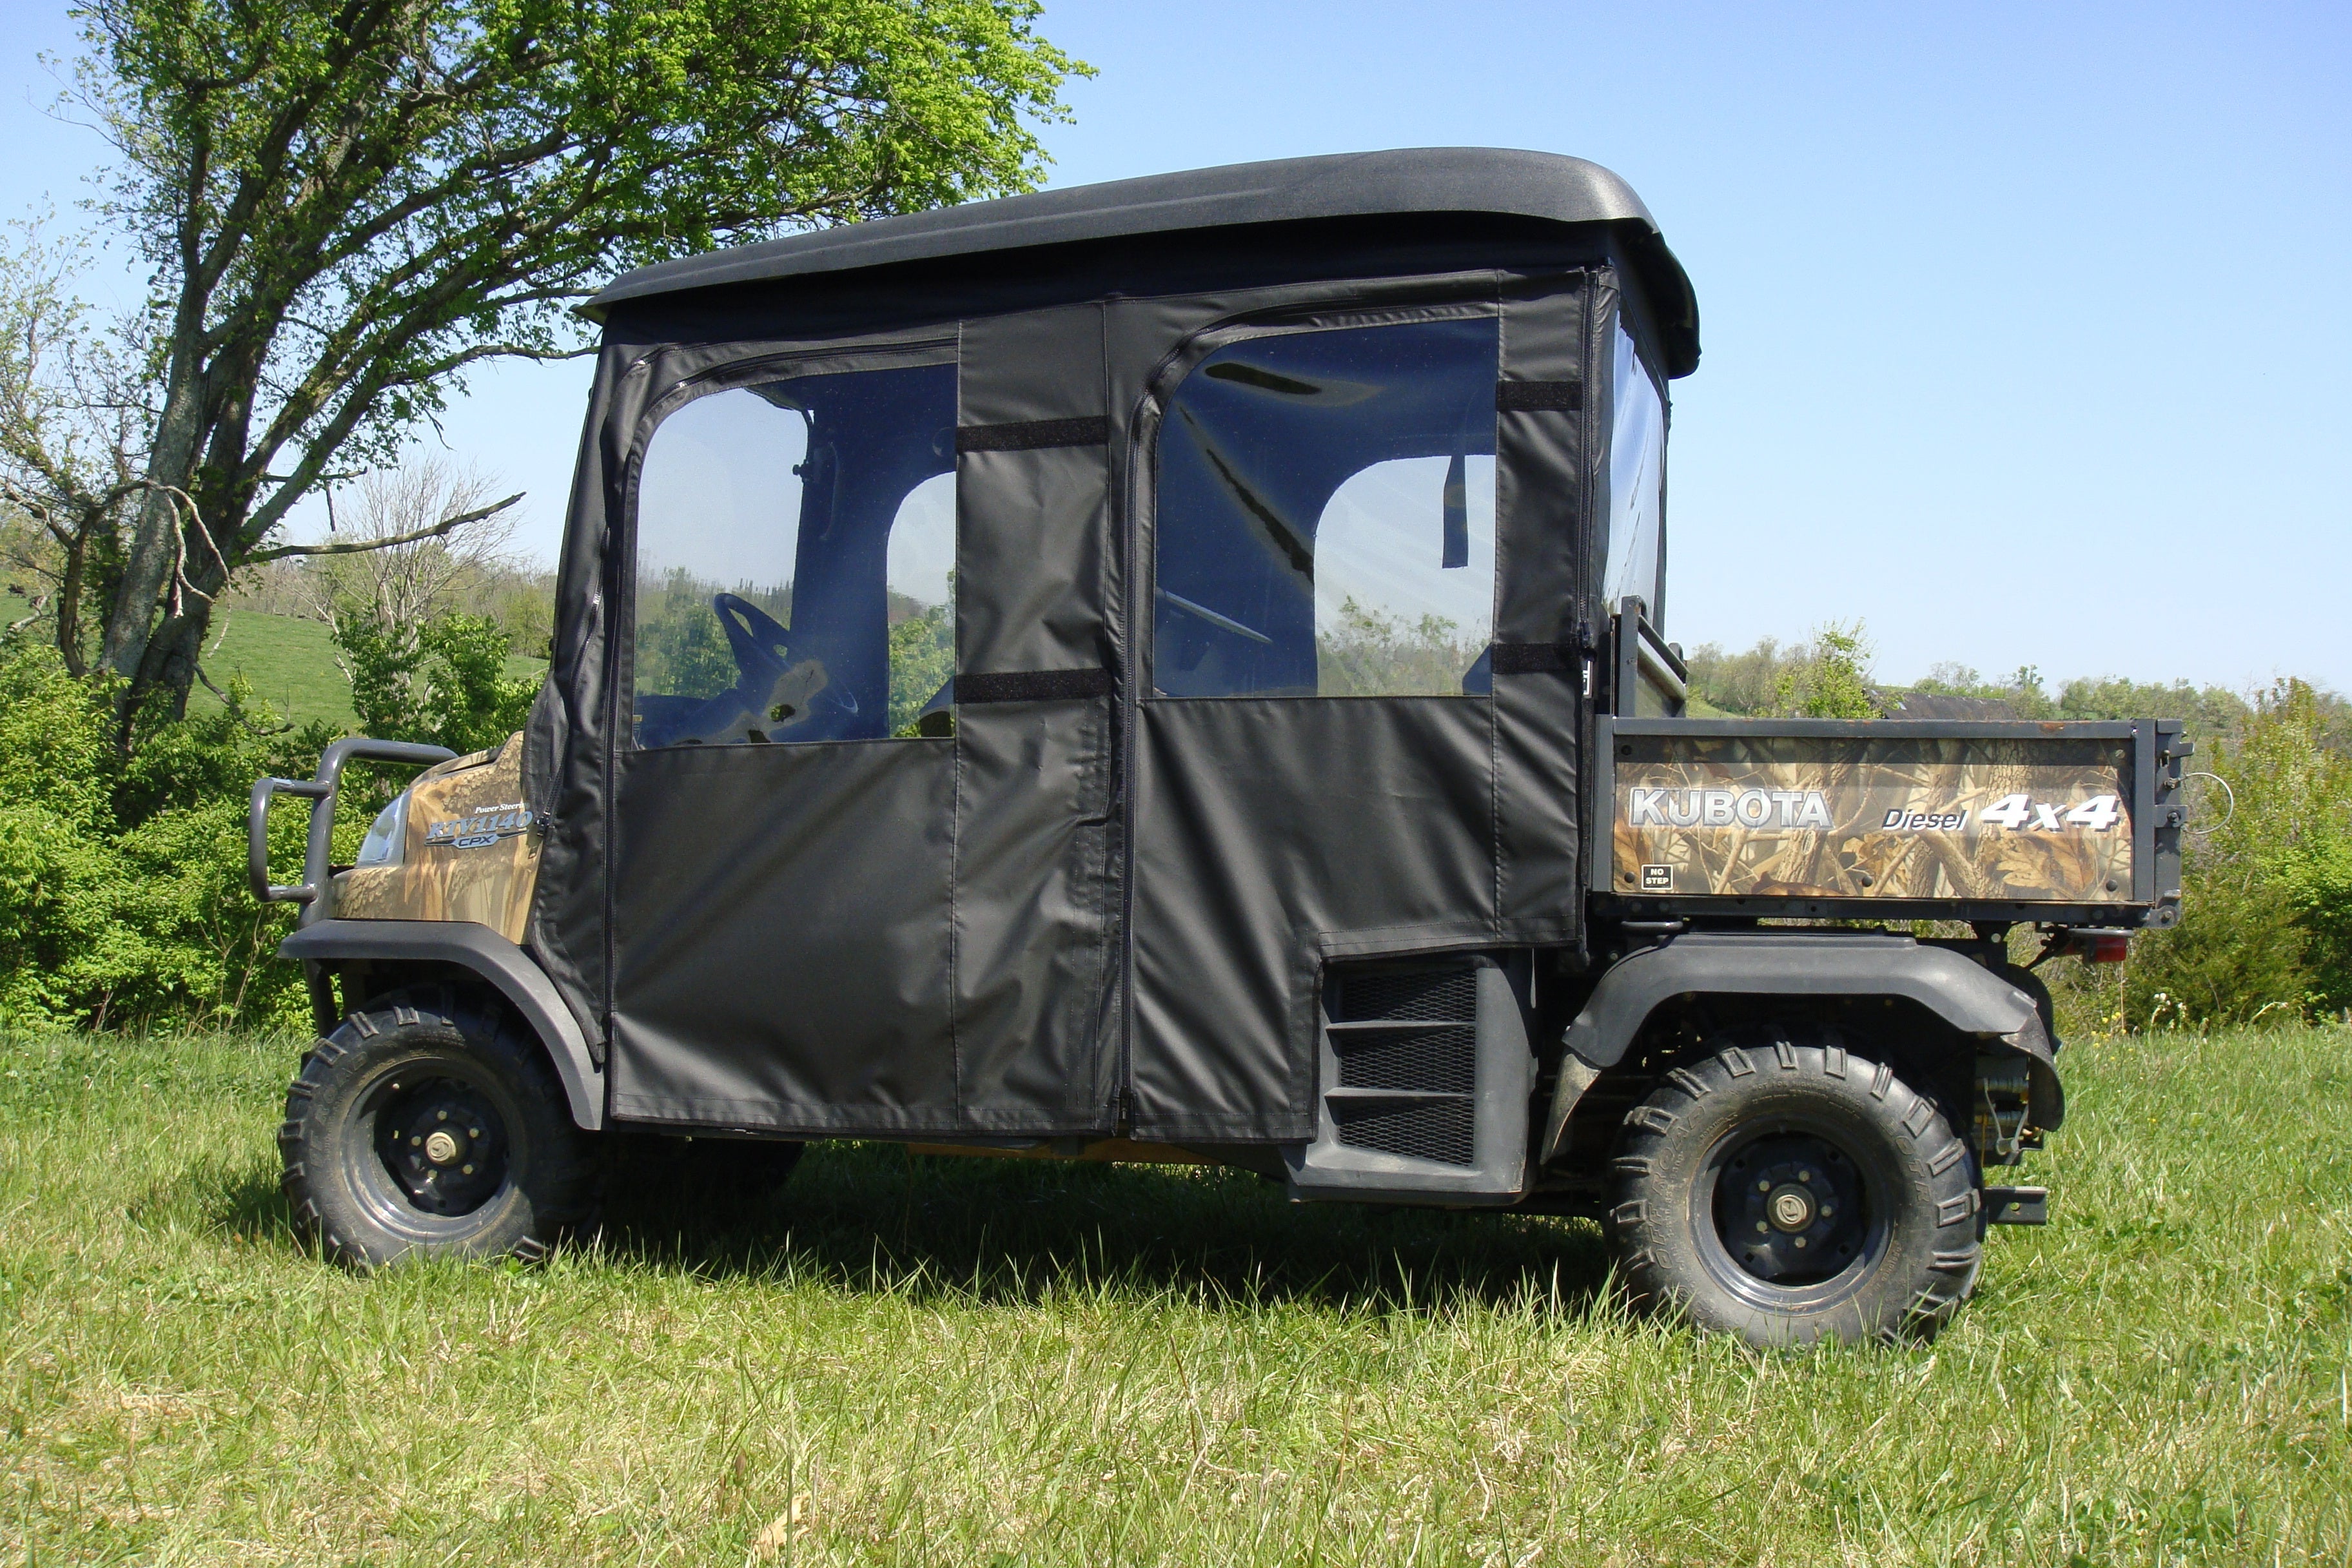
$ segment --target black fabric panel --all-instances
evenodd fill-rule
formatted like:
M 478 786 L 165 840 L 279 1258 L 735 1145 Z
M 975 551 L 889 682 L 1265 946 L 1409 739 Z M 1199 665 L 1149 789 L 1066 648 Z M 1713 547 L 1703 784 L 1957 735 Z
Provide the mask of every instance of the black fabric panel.
M 1576 411 L 1582 407 L 1582 384 L 1578 381 L 1504 381 L 1497 384 L 1496 406 L 1498 411 Z
M 1464 214 L 1442 226 L 1399 218 L 1364 218 L 1224 229 L 1183 237 L 1095 241 L 1057 247 L 1047 257 L 995 253 L 767 283 L 722 286 L 617 304 L 607 317 L 604 342 L 612 347 L 772 338 L 839 338 L 903 328 L 919 320 L 950 324 L 1078 305 L 1082 302 L 1213 295 L 1329 280 L 1432 277 L 1498 268 L 1533 273 L 1608 263 L 1617 242 L 1610 231 Z
M 959 415 L 958 641 L 960 675 L 1107 668 L 1115 658 L 1108 570 L 1108 458 L 1102 444 L 963 447 L 967 431 L 1103 423 L 1102 310 L 1089 305 L 967 321 Z
M 1589 567 L 1592 411 L 1580 394 L 1591 374 L 1587 290 L 1591 274 L 1529 280 L 1507 293 L 1504 310 L 1502 391 L 1498 398 L 1498 551 L 1502 581 L 1493 658 L 1496 739 L 1497 879 L 1501 929 L 1512 940 L 1544 943 L 1574 940 L 1581 926 L 1580 763 L 1586 706 L 1580 695 L 1585 640 L 1594 621 L 1586 584 L 1599 574 Z M 1579 392 L 1574 399 L 1554 394 L 1553 387 Z
M 1116 760 L 1109 666 L 1118 658 L 1115 553 L 1110 530 L 1101 308 L 1087 305 L 965 321 L 959 420 L 959 623 L 954 989 L 962 1124 L 977 1131 L 1055 1133 L 1107 1131 L 1115 1120 L 1120 870 L 1111 815 Z
M 975 674 L 960 678 L 954 700 L 960 705 L 1081 700 L 1108 696 L 1115 685 L 1110 672 L 1103 668 Z
M 976 673 L 1106 667 L 1116 646 L 1107 610 L 1108 476 L 1105 448 L 1097 446 L 965 454 L 958 461 L 959 558 L 957 605 L 960 670 Z
M 1491 670 L 1496 675 L 1549 674 L 1575 674 L 1580 678 L 1580 650 L 1575 645 L 1499 643 L 1491 647 Z
M 1130 1104 L 1138 1137 L 1294 1142 L 1313 1137 L 1313 1009 L 1322 958 L 1491 942 L 1496 896 L 1490 764 L 1493 708 L 1483 698 L 1216 699 L 1153 701 L 1141 706 L 1132 948 L 1136 973 Z
M 1110 308 L 1105 329 L 1111 415 L 1122 424 L 1114 439 L 1128 440 L 1133 432 L 1124 426 L 1154 381 L 1168 379 L 1179 347 L 1206 329 L 1245 320 L 1279 320 L 1285 323 L 1311 324 L 1325 318 L 1347 317 L 1349 324 L 1371 324 L 1366 313 L 1391 307 L 1405 310 L 1446 302 L 1494 303 L 1499 275 L 1489 266 L 1461 271 L 1327 280 L 1246 289 L 1206 290 L 1116 300 Z
M 1082 705 L 1062 702 L 1008 703 L 960 711 L 956 737 L 959 808 L 954 899 L 956 1021 L 963 1126 L 992 1132 L 1066 1133 L 1111 1129 L 1116 1055 L 1110 1025 L 1117 883 L 1108 863 L 1112 759 L 1110 703 L 1101 699 Z
M 572 493 L 570 518 L 558 566 L 548 707 L 534 710 L 527 768 L 544 782 L 547 832 L 535 893 L 528 942 L 591 1038 L 604 1039 L 609 999 L 606 873 L 614 742 L 614 631 L 620 621 L 626 492 L 656 405 L 677 402 L 697 381 L 748 361 L 790 357 L 807 369 L 824 354 L 855 363 L 866 351 L 884 350 L 899 363 L 952 359 L 952 325 L 942 344 L 940 328 L 919 328 L 848 342 L 781 337 L 651 345 L 608 334 L 592 395 Z
M 612 872 L 614 977 L 613 1114 L 624 1119 L 817 1131 L 949 1130 L 955 1125 L 955 1067 L 948 1023 L 952 751 L 944 742 L 893 741 L 625 752 L 616 761 Z
M 544 784 L 539 807 L 545 832 L 526 942 L 590 1040 L 607 1040 L 604 917 L 606 899 L 604 838 L 608 796 L 606 556 L 613 499 L 629 436 L 646 405 L 645 359 L 637 351 L 608 345 L 601 355 L 575 470 L 565 542 L 558 563 L 554 626 L 544 700 L 534 707 L 526 767 Z
M 1098 445 L 1108 441 L 1109 426 L 1108 417 L 1097 416 L 1079 418 L 1043 420 L 958 428 L 955 438 L 956 452 L 1018 451 L 1063 447 Z
M 1497 663 L 1496 684 L 1499 885 L 1501 927 L 1507 940 L 1538 943 L 1573 941 L 1580 928 L 1582 906 L 1580 859 L 1580 666 L 1575 673 L 1506 673 Z
M 1497 643 L 1553 644 L 1574 642 L 1578 623 L 1591 618 L 1580 597 L 1585 592 L 1582 559 L 1591 487 L 1586 467 L 1590 410 L 1543 405 L 1520 406 L 1513 397 L 1498 397 L 1497 433 L 1498 556 L 1502 586 L 1495 634 Z M 1589 379 L 1582 275 L 1531 280 L 1507 293 L 1503 312 L 1503 382 L 1581 384 Z

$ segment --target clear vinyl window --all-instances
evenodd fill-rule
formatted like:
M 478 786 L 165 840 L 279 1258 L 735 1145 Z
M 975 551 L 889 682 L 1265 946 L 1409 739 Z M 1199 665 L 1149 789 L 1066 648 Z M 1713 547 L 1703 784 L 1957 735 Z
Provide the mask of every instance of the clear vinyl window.
M 1497 330 L 1491 317 L 1290 333 L 1243 341 L 1214 351 L 1192 371 L 1171 398 L 1159 435 L 1153 687 L 1160 695 L 1468 695 L 1486 692 L 1496 575 L 1495 432 Z
M 934 365 L 805 376 L 716 392 L 677 407 L 656 430 L 643 460 L 636 510 L 634 624 L 634 739 L 639 747 L 867 739 L 916 734 L 921 714 L 945 712 L 953 669 L 954 366 Z
M 1608 470 L 1607 563 L 1604 579 L 1605 600 L 1612 610 L 1622 597 L 1637 595 L 1643 600 L 1653 625 L 1661 624 L 1661 590 L 1664 574 L 1664 475 L 1665 439 L 1665 408 L 1655 384 L 1640 358 L 1635 341 L 1621 319 L 1616 331 L 1612 379 L 1613 416 Z

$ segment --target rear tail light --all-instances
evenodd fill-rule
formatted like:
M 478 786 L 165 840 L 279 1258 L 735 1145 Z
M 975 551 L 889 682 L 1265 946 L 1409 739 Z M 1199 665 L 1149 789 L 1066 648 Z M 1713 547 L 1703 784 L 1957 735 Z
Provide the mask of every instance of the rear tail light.
M 2084 956 L 2085 963 L 2122 963 L 2127 958 L 2129 939 L 2126 934 L 2098 934 L 2089 938 Z

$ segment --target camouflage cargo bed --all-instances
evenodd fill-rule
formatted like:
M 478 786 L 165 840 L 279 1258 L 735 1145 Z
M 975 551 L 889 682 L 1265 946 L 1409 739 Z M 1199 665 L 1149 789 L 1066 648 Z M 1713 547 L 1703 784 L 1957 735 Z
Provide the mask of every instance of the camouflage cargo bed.
M 2020 920 L 2139 926 L 2169 924 L 2178 915 L 2182 742 L 2177 721 L 2101 722 L 1695 720 L 1601 717 L 1595 797 L 1611 815 L 1609 830 L 1595 835 L 1592 891 L 1635 912 Z

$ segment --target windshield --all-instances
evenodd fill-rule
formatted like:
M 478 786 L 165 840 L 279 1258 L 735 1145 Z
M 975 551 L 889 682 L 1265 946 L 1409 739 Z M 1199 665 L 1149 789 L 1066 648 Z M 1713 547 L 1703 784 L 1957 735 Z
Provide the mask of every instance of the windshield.
M 1610 608 L 1627 595 L 1643 598 L 1653 625 L 1662 625 L 1665 410 L 1654 382 L 1641 361 L 1634 339 L 1620 317 L 1616 333 L 1612 386 L 1614 410 L 1609 465 L 1605 595 Z

